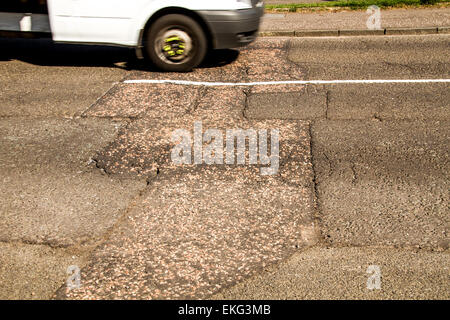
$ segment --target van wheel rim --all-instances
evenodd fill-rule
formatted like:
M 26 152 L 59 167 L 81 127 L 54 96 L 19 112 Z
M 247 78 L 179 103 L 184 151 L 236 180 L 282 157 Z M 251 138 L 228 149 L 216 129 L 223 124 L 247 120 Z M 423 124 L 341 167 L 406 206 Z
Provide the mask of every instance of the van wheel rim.
M 155 49 L 158 54 L 159 58 L 168 63 L 174 64 L 181 63 L 185 62 L 189 58 L 193 48 L 192 41 L 191 37 L 185 31 L 178 29 L 171 29 L 160 32 L 160 35 L 156 38 Z

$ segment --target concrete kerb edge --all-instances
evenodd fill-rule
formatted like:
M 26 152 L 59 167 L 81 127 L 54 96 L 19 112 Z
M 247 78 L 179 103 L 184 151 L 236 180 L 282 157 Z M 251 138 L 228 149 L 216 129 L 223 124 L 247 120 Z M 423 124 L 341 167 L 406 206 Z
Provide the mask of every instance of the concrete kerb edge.
M 263 31 L 259 33 L 259 37 L 314 37 L 347 36 L 361 36 L 396 35 L 415 35 L 438 34 L 446 34 L 450 33 L 450 25 L 445 27 L 410 28 L 387 28 L 375 30 L 365 29 L 353 29 L 331 30 L 293 30 L 271 31 Z

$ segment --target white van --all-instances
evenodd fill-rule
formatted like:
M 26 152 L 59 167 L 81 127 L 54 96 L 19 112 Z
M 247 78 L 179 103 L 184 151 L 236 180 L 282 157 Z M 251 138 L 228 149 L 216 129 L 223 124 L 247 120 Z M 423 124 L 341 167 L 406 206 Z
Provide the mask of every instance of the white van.
M 25 33 L 41 36 L 47 34 L 56 42 L 87 43 L 119 45 L 135 47 L 142 56 L 150 60 L 157 67 L 166 71 L 187 71 L 199 65 L 209 49 L 217 49 L 238 47 L 251 43 L 256 38 L 264 7 L 263 0 L 61 0 L 0 0 L 0 35 L 20 36 Z

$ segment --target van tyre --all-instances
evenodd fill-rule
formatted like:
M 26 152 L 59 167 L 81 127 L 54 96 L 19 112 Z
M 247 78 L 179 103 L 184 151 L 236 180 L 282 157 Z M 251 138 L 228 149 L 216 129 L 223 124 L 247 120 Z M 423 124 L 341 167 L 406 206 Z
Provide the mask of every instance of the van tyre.
M 172 72 L 185 72 L 190 71 L 201 63 L 205 57 L 208 47 L 206 36 L 201 26 L 193 19 L 187 16 L 179 14 L 170 14 L 160 18 L 153 23 L 146 34 L 144 40 L 144 52 L 147 58 L 160 70 Z

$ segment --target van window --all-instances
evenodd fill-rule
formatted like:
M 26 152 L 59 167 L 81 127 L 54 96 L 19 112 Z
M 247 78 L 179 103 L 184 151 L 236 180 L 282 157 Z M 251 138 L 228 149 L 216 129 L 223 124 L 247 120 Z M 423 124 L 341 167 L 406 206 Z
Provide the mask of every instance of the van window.
M 47 0 L 0 0 L 0 12 L 23 13 L 27 13 L 46 14 L 48 13 L 47 4 Z

